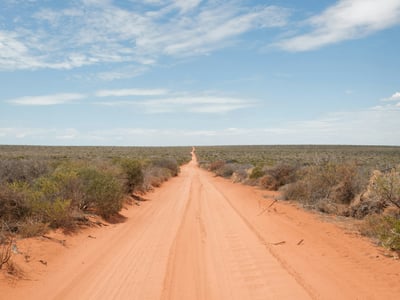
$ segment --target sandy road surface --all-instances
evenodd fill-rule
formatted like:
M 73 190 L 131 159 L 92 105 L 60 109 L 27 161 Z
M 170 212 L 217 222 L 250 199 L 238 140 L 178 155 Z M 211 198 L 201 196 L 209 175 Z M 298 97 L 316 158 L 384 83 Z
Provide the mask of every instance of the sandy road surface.
M 194 155 L 192 162 L 183 168 L 180 176 L 173 179 L 154 192 L 147 195 L 149 200 L 124 212 L 128 218 L 125 223 L 90 232 L 90 239 L 87 232 L 77 237 L 68 237 L 69 249 L 54 250 L 43 273 L 34 280 L 18 282 L 12 285 L 0 281 L 0 299 L 400 299 L 400 263 L 383 256 L 380 250 L 358 236 L 346 233 L 333 224 L 321 222 L 317 217 L 288 204 L 276 203 L 270 209 L 274 194 L 231 183 L 199 169 Z

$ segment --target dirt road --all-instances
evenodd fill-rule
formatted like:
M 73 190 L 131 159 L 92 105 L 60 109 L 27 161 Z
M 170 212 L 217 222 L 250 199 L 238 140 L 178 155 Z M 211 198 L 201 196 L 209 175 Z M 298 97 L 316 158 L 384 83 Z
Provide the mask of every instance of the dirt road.
M 285 203 L 275 203 L 270 207 L 274 194 L 229 182 L 199 169 L 194 155 L 192 162 L 183 168 L 180 176 L 164 184 L 162 188 L 146 196 L 149 200 L 124 212 L 128 219 L 124 223 L 84 233 L 76 237 L 66 237 L 69 248 L 54 250 L 47 259 L 47 263 L 37 281 L 25 281 L 0 285 L 0 299 L 7 299 L 400 299 L 400 262 L 383 256 L 381 251 L 355 234 L 347 233 L 333 224 L 321 222 L 318 217 Z M 47 254 L 44 249 L 41 255 Z

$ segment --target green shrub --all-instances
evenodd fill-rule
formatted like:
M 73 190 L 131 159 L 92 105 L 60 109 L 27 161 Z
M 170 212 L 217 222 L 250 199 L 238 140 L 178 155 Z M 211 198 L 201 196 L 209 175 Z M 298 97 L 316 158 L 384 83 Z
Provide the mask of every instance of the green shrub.
M 392 216 L 372 215 L 366 218 L 364 223 L 360 229 L 361 233 L 371 237 L 378 238 L 382 246 L 389 249 L 399 251 L 400 249 L 400 219 Z
M 128 193 L 132 193 L 136 190 L 140 189 L 144 181 L 144 177 L 142 168 L 142 164 L 139 161 L 130 159 L 126 159 L 121 162 L 121 166 L 124 173 L 124 179 L 126 190 Z
M 86 169 L 79 170 L 78 175 L 82 183 L 83 199 L 84 206 L 87 210 L 92 209 L 102 217 L 107 218 L 121 210 L 123 203 L 123 197 L 122 188 L 118 181 L 110 174 L 100 172 L 95 169 L 86 168 Z
M 31 200 L 31 211 L 33 217 L 40 218 L 43 223 L 48 223 L 50 227 L 55 228 L 61 227 L 66 228 L 70 228 L 74 226 L 72 218 L 70 216 L 70 205 L 71 201 L 57 198 L 53 201 L 49 201 L 44 198 L 35 198 Z
M 257 167 L 253 168 L 250 174 L 249 178 L 252 179 L 257 179 L 263 176 L 265 173 L 260 166 L 255 166 Z

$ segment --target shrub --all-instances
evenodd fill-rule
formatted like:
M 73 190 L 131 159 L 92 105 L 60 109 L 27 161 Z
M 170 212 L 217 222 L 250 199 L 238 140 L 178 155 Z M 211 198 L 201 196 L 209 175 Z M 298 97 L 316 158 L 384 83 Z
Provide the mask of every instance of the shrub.
M 265 174 L 261 167 L 259 166 L 255 166 L 257 167 L 253 168 L 250 174 L 249 178 L 252 179 L 257 179 L 261 177 Z
M 399 251 L 400 249 L 400 219 L 395 217 L 386 215 L 387 216 L 377 215 L 371 215 L 366 218 L 364 223 L 360 229 L 361 233 L 368 236 L 378 238 L 382 246 L 389 249 Z
M 359 219 L 361 219 L 369 215 L 378 214 L 382 213 L 385 209 L 387 206 L 384 202 L 380 201 L 376 201 L 375 199 L 367 199 L 358 202 L 353 205 L 352 204 L 348 211 L 349 212 L 345 215 L 350 216 Z
M 121 210 L 123 203 L 123 197 L 122 188 L 118 181 L 110 174 L 100 172 L 95 169 L 88 168 L 79 170 L 78 175 L 82 182 L 83 198 L 83 202 L 85 205 L 86 209 L 93 209 L 100 215 L 105 218 L 109 218 L 113 214 L 117 213 Z
M 36 199 L 32 200 L 31 205 L 32 214 L 34 217 L 41 218 L 43 223 L 48 223 L 50 227 L 55 228 L 61 227 L 66 228 L 73 228 L 74 226 L 73 221 L 70 215 L 70 205 L 71 201 L 58 198 L 54 201 L 49 201 L 45 199 Z
M 153 161 L 152 164 L 155 167 L 157 167 L 169 170 L 171 174 L 171 176 L 177 176 L 179 173 L 179 166 L 176 160 L 172 158 L 166 158 L 162 159 L 158 159 Z
M 164 182 L 169 179 L 172 175 L 169 169 L 167 169 L 150 165 L 144 171 L 144 180 L 143 184 L 144 190 L 150 190 L 154 187 L 159 187 Z
M 51 170 L 49 163 L 43 160 L 23 159 L 5 159 L 0 161 L 0 182 L 6 183 L 19 182 L 17 181 L 31 182 L 39 177 L 49 173 Z
M 216 173 L 217 176 L 220 176 L 226 178 L 230 178 L 237 169 L 239 169 L 238 165 L 234 164 L 224 164 L 221 168 L 217 169 L 215 173 Z
M 49 225 L 41 220 L 39 220 L 34 217 L 30 217 L 20 222 L 18 226 L 18 232 L 20 236 L 25 238 L 32 237 L 45 234 L 49 229 Z
M 262 188 L 270 190 L 276 190 L 279 188 L 279 184 L 275 178 L 273 176 L 269 175 L 264 175 L 264 176 L 260 178 L 259 184 Z
M 378 197 L 379 200 L 383 201 L 389 205 L 393 205 L 400 209 L 400 173 L 394 168 L 388 172 L 383 174 L 379 172 L 373 179 L 372 185 L 372 189 L 374 196 Z
M 309 166 L 299 171 L 297 175 L 300 180 L 291 184 L 286 188 L 284 190 L 284 195 L 286 199 L 290 199 L 297 200 L 308 205 L 312 205 L 324 199 L 331 201 L 332 203 L 345 204 L 349 204 L 357 194 L 361 191 L 362 187 L 358 170 L 355 164 L 345 163 L 338 164 L 331 162 L 322 164 Z
M 283 195 L 284 199 L 289 200 L 296 200 L 300 202 L 305 204 L 309 204 L 311 201 L 310 189 L 305 181 L 301 180 L 290 184 L 289 184 L 283 187 L 282 190 Z
M 142 166 L 140 162 L 136 160 L 128 159 L 126 159 L 121 162 L 121 166 L 124 173 L 124 180 L 127 193 L 131 193 L 138 189 L 140 189 L 143 183 L 144 179 L 143 171 L 142 170 Z
M 276 189 L 280 187 L 281 186 L 294 182 L 296 179 L 296 173 L 298 168 L 295 166 L 290 165 L 286 164 L 277 164 L 277 165 L 271 168 L 266 169 L 265 172 L 266 174 L 271 176 L 275 181 L 277 186 Z
M 223 161 L 214 161 L 216 162 L 212 162 L 209 167 L 209 170 L 215 172 L 217 170 L 222 168 L 225 164 L 225 162 Z
M 248 177 L 248 173 L 246 169 L 246 166 L 242 166 L 232 174 L 232 178 L 233 182 L 245 182 Z
M 30 208 L 27 202 L 25 193 L 18 188 L 21 184 L 14 183 L 12 184 L 4 184 L 0 186 L 0 215 L 2 220 L 8 227 L 12 231 L 18 231 L 18 222 L 28 216 L 30 212 Z M 28 187 L 25 185 L 25 189 Z

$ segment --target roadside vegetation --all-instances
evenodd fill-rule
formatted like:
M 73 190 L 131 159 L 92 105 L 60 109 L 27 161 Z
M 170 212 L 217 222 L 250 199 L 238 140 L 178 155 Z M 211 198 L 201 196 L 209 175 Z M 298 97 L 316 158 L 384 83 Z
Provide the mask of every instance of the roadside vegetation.
M 50 229 L 61 228 L 67 231 L 72 231 L 83 225 L 90 225 L 90 216 L 99 216 L 107 220 L 118 214 L 122 207 L 134 199 L 140 199 L 140 194 L 159 186 L 165 181 L 179 173 L 180 166 L 191 159 L 190 148 L 172 147 L 168 148 L 122 147 L 45 147 L 23 146 L 0 146 L 0 266 L 8 261 L 11 241 L 17 236 L 27 237 L 41 235 Z
M 360 230 L 362 234 L 366 235 L 378 240 L 385 247 L 392 250 L 400 251 L 400 147 L 356 146 L 234 146 L 230 147 L 195 147 L 200 166 L 213 172 L 218 176 L 229 178 L 234 181 L 270 190 L 280 191 L 282 199 L 296 201 L 304 207 L 326 213 L 355 218 L 363 220 Z

